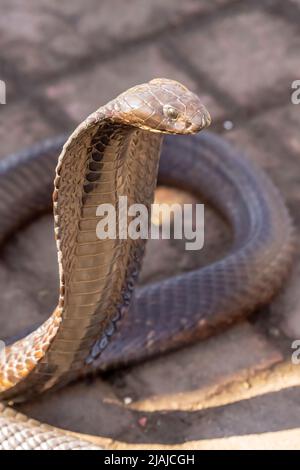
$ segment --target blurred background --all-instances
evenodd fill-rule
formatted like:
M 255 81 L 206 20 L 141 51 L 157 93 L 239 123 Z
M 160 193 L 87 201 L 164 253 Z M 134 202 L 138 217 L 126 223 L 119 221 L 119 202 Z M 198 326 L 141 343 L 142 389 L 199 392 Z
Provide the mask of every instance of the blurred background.
M 68 3 L 56 0 L 0 0 L 0 79 L 6 82 L 6 105 L 0 105 L 0 158 L 42 140 L 71 130 L 91 112 L 129 87 L 156 77 L 175 78 L 200 95 L 214 119 L 211 130 L 220 134 L 247 153 L 256 163 L 264 168 L 282 191 L 299 231 L 300 225 L 300 106 L 291 103 L 291 83 L 300 77 L 300 0 L 260 0 L 74 0 Z M 82 383 L 48 398 L 23 406 L 23 410 L 40 419 L 79 431 L 99 434 L 112 441 L 123 441 L 130 447 L 134 445 L 210 448 L 288 447 L 299 448 L 300 407 L 299 380 L 292 371 L 288 376 L 270 376 L 273 366 L 291 355 L 291 341 L 300 338 L 299 257 L 296 253 L 294 273 L 284 293 L 260 314 L 217 337 L 148 363 L 104 378 Z M 55 304 L 57 284 L 55 251 L 52 239 L 52 217 L 47 215 L 13 238 L 1 256 L 0 283 L 6 287 L 2 298 L 0 325 L 2 337 L 43 318 Z M 147 282 L 194 266 L 195 260 L 188 257 L 177 244 L 161 242 L 159 249 L 149 247 L 142 279 Z M 226 250 L 228 235 L 222 221 L 208 209 L 206 222 L 208 230 L 206 250 L 196 262 L 206 263 Z M 185 200 L 190 197 L 167 188 L 160 190 L 160 200 Z M 264 371 L 266 377 L 257 381 L 251 379 L 257 371 Z

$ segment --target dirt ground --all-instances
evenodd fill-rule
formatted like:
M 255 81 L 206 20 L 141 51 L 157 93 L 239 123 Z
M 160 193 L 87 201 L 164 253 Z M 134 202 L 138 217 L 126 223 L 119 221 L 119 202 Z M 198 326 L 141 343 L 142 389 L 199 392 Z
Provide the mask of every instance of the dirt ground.
M 159 76 L 180 80 L 200 95 L 213 117 L 212 129 L 241 149 L 266 171 L 280 189 L 293 217 L 297 235 L 300 230 L 300 106 L 291 103 L 291 83 L 299 78 L 300 22 L 300 0 L 274 1 L 208 0 L 167 1 L 76 0 L 67 4 L 55 0 L 16 2 L 1 0 L 0 33 L 1 40 L 0 77 L 7 84 L 7 104 L 0 107 L 1 157 L 42 139 L 73 129 L 87 114 L 131 85 Z M 300 337 L 300 252 L 297 246 L 292 273 L 284 288 L 272 303 L 254 314 L 249 321 L 243 322 L 212 338 L 179 351 L 128 369 L 85 380 L 20 406 L 21 411 L 46 422 L 79 432 L 100 435 L 100 441 L 111 448 L 176 448 L 197 449 L 300 448 L 300 368 L 291 364 L 292 342 Z M 57 268 L 51 215 L 45 215 L 12 238 L 1 253 L 0 264 L 1 306 L 0 324 L 1 340 L 47 317 L 57 302 Z M 186 253 L 178 241 L 149 241 L 141 279 L 145 283 L 208 263 L 224 254 L 230 243 L 230 234 L 224 222 L 210 208 L 206 208 L 205 248 L 196 256 Z M 156 195 L 160 201 L 189 201 L 192 196 L 167 188 L 160 188 Z

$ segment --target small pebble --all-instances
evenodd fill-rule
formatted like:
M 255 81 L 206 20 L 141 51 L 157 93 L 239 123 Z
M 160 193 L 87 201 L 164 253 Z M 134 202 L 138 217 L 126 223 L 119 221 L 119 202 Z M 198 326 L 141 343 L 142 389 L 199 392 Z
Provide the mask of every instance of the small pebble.
M 124 400 L 123 399 L 125 405 L 127 405 L 131 404 L 133 400 L 132 399 L 131 397 L 125 397 Z
M 228 131 L 233 129 L 234 125 L 232 121 L 228 120 L 227 120 L 223 122 L 223 126 L 225 130 L 229 130 Z

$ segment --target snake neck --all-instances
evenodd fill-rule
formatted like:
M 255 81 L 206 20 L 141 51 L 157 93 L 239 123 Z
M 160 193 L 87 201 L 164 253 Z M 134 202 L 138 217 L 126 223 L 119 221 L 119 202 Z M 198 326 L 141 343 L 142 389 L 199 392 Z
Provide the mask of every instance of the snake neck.
M 115 328 L 116 323 L 127 310 L 138 273 L 144 247 L 144 240 L 120 239 L 117 233 L 114 239 L 99 239 L 96 231 L 99 220 L 96 209 L 104 203 L 117 211 L 120 196 L 126 196 L 128 204 L 142 203 L 150 210 L 155 190 L 162 135 L 105 120 L 98 117 L 93 121 L 80 126 L 66 144 L 58 162 L 53 196 L 54 216 L 60 278 L 59 303 L 51 317 L 34 332 L 5 350 L 5 358 L 0 369 L 0 398 L 4 399 L 22 395 L 25 390 L 27 395 L 47 389 L 70 380 L 73 376 L 93 362 L 105 348 Z

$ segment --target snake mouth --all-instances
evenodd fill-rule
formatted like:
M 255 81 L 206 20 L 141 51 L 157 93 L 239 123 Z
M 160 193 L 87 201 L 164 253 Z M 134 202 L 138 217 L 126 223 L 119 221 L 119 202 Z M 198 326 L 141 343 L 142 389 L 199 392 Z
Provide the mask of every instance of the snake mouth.
M 208 111 L 204 108 L 200 109 L 191 120 L 186 122 L 185 133 L 191 134 L 200 132 L 202 130 L 209 127 L 212 121 L 211 117 Z

